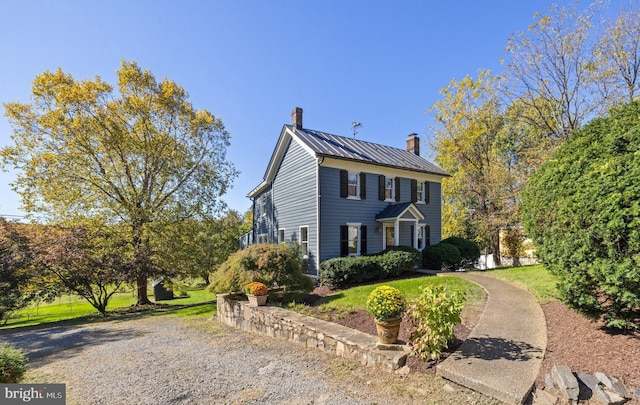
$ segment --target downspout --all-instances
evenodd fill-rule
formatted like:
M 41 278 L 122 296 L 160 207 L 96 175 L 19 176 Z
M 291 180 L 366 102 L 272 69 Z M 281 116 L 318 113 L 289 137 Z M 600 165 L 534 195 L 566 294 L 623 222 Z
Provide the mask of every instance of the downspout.
M 269 237 L 271 241 L 277 240 L 277 234 L 276 236 L 277 231 L 275 227 L 275 210 L 274 189 L 274 185 L 273 180 L 270 185 L 271 195 L 271 223 L 269 227 Z
M 322 157 L 317 159 L 316 170 L 316 209 L 316 259 L 315 257 L 316 265 L 316 277 L 319 278 L 320 264 L 320 231 L 321 211 L 320 213 L 321 205 L 320 183 L 319 174 L 319 168 L 326 158 Z

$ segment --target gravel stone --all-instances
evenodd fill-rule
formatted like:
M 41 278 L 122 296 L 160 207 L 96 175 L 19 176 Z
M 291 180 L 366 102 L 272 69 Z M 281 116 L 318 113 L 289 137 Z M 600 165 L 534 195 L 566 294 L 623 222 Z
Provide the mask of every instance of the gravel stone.
M 28 352 L 31 374 L 61 378 L 65 381 L 50 380 L 49 383 L 67 383 L 68 404 L 200 404 L 355 404 L 386 403 L 378 397 L 367 398 L 366 388 L 350 384 L 348 389 L 323 372 L 332 357 L 319 351 L 221 326 L 221 332 L 209 334 L 185 326 L 179 318 L 160 317 L 75 326 L 60 326 L 0 333 L 0 341 L 10 343 Z

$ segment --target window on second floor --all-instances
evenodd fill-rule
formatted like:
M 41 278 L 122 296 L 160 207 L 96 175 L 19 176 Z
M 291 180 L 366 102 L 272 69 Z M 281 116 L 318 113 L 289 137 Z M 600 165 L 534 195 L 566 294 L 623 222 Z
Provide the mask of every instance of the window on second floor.
M 385 201 L 387 201 L 394 200 L 395 194 L 395 182 L 393 178 L 385 178 Z
M 425 182 L 417 182 L 416 187 L 417 185 L 417 202 L 421 202 L 424 203 L 425 201 L 425 195 L 424 190 L 425 192 L 424 183 Z
M 358 198 L 360 194 L 360 192 L 359 187 L 360 189 L 359 180 L 359 174 L 349 172 L 348 175 L 348 197 L 351 197 Z
M 260 212 L 262 216 L 265 216 L 267 213 L 267 195 L 265 194 L 263 194 L 260 198 L 259 202 L 260 206 Z

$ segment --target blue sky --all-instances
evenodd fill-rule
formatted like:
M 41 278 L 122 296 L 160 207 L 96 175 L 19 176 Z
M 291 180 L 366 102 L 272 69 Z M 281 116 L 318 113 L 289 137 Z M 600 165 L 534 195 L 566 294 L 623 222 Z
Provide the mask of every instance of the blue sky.
M 452 79 L 476 74 L 482 68 L 501 71 L 500 59 L 510 34 L 527 29 L 535 11 L 548 11 L 551 1 L 500 0 L 346 1 L 192 1 L 129 1 L 68 1 L 0 0 L 0 102 L 29 102 L 32 79 L 41 72 L 61 68 L 78 79 L 92 78 L 96 75 L 113 84 L 121 59 L 134 60 L 143 68 L 151 70 L 158 78 L 167 77 L 186 88 L 195 107 L 205 108 L 222 119 L 232 136 L 228 157 L 241 173 L 224 199 L 230 208 L 244 211 L 252 205 L 246 194 L 259 184 L 283 124 L 291 123 L 291 111 L 296 105 L 304 109 L 303 126 L 350 137 L 352 121 L 362 122 L 357 138 L 403 148 L 408 134 L 416 132 L 426 141 L 432 119 L 425 113 L 439 97 L 438 91 Z M 14 173 L 0 173 L 0 215 L 21 215 L 18 196 L 10 188 Z M 5 116 L 0 116 L 0 146 L 9 144 L 12 131 Z

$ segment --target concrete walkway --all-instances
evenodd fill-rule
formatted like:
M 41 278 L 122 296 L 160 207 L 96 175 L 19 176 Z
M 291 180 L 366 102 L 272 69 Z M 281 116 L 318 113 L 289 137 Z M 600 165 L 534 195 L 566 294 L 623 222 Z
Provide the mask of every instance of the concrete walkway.
M 541 366 L 547 344 L 546 323 L 542 309 L 531 293 L 510 283 L 477 273 L 446 273 L 442 275 L 462 277 L 480 285 L 488 292 L 488 298 L 484 311 L 475 328 L 458 350 L 437 366 L 437 374 L 457 383 L 510 404 L 520 404 L 524 402 L 532 388 Z

